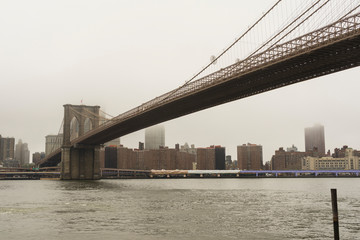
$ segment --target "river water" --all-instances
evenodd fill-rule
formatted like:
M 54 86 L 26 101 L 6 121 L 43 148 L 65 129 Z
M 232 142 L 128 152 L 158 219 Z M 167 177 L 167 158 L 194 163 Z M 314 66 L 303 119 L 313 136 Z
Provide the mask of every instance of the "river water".
M 360 178 L 262 178 L 258 179 L 149 179 L 82 181 L 54 181 L 49 180 L 31 181 L 0 181 L 0 239 L 105 239 L 259 239 L 333 239 L 333 231 L 330 188 L 337 188 L 340 230 L 340 239 L 360 239 Z

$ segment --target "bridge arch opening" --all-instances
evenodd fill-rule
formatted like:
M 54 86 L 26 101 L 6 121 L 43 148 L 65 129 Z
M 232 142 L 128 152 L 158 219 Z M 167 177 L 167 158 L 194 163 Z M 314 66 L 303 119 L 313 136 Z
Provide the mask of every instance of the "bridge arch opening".
M 74 116 L 71 121 L 70 124 L 70 141 L 71 141 L 76 138 L 79 137 L 79 123 L 78 119 Z
M 90 118 L 86 118 L 84 122 L 84 133 L 88 132 L 88 131 L 92 130 L 93 126 L 92 122 Z

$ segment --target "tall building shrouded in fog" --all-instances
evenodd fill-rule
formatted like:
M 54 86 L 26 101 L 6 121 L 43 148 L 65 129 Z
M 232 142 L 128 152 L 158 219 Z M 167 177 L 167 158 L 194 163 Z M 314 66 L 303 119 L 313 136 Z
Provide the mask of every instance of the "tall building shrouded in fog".
M 316 148 L 320 157 L 325 155 L 325 143 L 324 130 L 324 126 L 323 126 L 319 124 L 316 124 L 312 127 L 305 128 L 305 150 L 306 152 L 310 152 L 314 150 L 314 148 Z
M 20 164 L 22 166 L 26 164 L 29 164 L 30 158 L 30 152 L 28 148 L 28 144 L 27 143 L 23 143 L 21 139 L 20 139 L 16 145 L 15 148 L 15 158 Z
M 145 130 L 145 149 L 148 150 L 158 149 L 165 146 L 165 129 L 163 125 L 156 125 L 151 127 L 150 127 Z
M 237 146 L 238 167 L 239 169 L 256 170 L 260 170 L 262 169 L 263 161 L 262 146 L 260 145 L 252 144 L 248 143 L 248 145 L 244 144 L 241 146 Z

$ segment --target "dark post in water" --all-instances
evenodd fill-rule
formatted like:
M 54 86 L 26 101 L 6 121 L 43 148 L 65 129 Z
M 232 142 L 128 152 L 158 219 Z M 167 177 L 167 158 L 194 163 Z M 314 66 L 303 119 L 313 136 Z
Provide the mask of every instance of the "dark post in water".
M 335 189 L 331 189 L 331 194 L 332 206 L 333 218 L 334 234 L 334 238 L 335 240 L 339 240 L 339 228 L 338 215 L 337 198 L 337 190 Z

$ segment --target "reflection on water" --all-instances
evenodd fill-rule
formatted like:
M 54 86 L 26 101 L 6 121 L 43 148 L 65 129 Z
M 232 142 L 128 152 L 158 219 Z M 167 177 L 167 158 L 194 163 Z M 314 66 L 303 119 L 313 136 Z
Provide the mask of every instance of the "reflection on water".
M 338 188 L 340 227 L 341 237 L 345 239 L 356 239 L 360 230 L 360 190 L 358 178 L 319 178 L 317 179 L 172 179 L 126 180 L 76 181 L 0 181 L 0 239 L 150 239 L 162 238 L 167 239 L 276 239 L 331 239 L 333 229 L 330 196 L 330 188 Z

